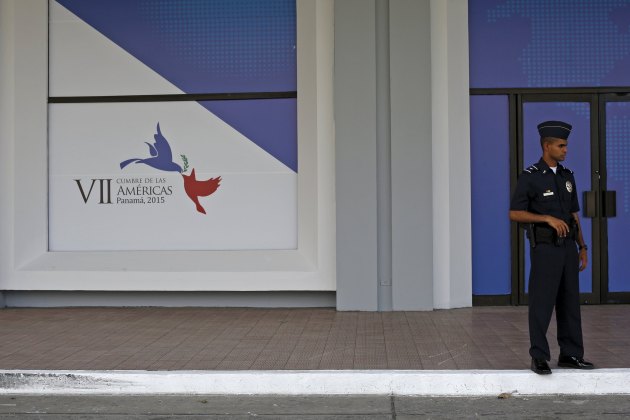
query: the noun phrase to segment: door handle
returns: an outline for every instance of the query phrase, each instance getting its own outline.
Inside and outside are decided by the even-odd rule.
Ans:
[[[583,194],[583,199],[584,207],[583,211],[584,217],[594,218],[600,216],[609,218],[616,217],[616,191],[585,191]]]
[[[616,191],[602,191],[602,216],[609,218],[616,217]]]
[[[584,210],[583,208],[584,217],[592,218],[597,217],[598,213],[598,195],[597,191],[584,191],[583,196]]]

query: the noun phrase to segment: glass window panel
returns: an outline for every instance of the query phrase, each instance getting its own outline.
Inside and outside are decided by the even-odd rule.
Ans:
[[[476,95],[471,97],[471,154],[472,192],[472,225],[473,295],[499,295],[511,293],[510,252],[510,224],[508,216],[510,195],[509,156],[509,114],[508,99],[506,95],[494,96]]]

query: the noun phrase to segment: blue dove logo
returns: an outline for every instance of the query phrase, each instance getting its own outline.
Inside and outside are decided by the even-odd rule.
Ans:
[[[163,171],[171,171],[181,173],[182,169],[178,164],[173,161],[172,151],[168,142],[161,132],[159,122],[157,125],[157,132],[154,136],[155,142],[152,144],[145,142],[149,147],[149,150],[151,157],[145,158],[134,158],[126,160],[120,163],[121,170],[131,163],[141,163]]]
[[[204,180],[197,180],[194,167],[190,175],[185,174],[189,167],[188,160],[185,155],[180,155],[184,164],[184,169],[174,162],[171,148],[168,142],[161,132],[159,122],[157,124],[157,132],[154,136],[155,142],[152,144],[145,142],[149,147],[151,157],[145,158],[134,158],[126,160],[120,163],[121,170],[132,163],[141,163],[162,171],[169,171],[181,173],[184,184],[184,189],[189,198],[195,203],[197,211],[206,215],[206,211],[199,201],[199,197],[206,197],[214,193],[220,187],[221,177],[212,178]],[[87,200],[80,184],[79,186],[86,202]]]

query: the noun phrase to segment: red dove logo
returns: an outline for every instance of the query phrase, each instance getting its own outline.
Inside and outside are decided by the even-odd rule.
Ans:
[[[182,174],[184,181],[184,188],[186,193],[193,202],[195,203],[197,211],[206,215],[206,212],[199,202],[199,197],[203,197],[208,196],[215,192],[220,185],[221,177],[213,178],[206,180],[197,180],[196,178],[195,169],[193,168],[190,175]]]

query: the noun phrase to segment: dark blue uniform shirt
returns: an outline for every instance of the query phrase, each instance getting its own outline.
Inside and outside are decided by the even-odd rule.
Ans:
[[[510,210],[523,210],[542,215],[549,215],[568,222],[573,218],[571,214],[579,211],[579,206],[575,181],[573,172],[559,164],[555,174],[541,157],[539,162],[524,170],[518,180],[510,205]]]

